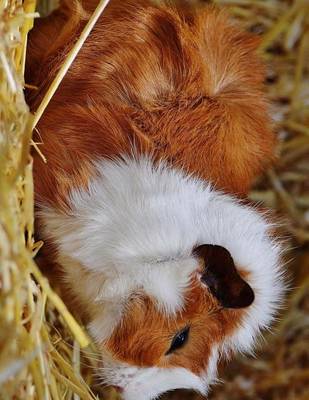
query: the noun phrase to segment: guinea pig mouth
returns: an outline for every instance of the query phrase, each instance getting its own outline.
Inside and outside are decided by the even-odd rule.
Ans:
[[[232,256],[226,248],[217,245],[203,244],[194,249],[194,253],[197,257],[202,258],[204,262],[204,271],[201,277],[201,281],[206,285],[211,293],[224,308],[244,308],[250,306],[254,301],[255,296],[253,290],[250,286],[240,275],[235,266]]]
[[[112,385],[112,387],[116,392],[121,394],[122,392],[123,394],[124,390],[122,387],[118,386]]]

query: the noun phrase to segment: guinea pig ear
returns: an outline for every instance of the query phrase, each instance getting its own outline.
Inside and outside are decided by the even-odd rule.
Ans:
[[[203,259],[205,265],[205,269],[201,278],[202,282],[206,284],[212,294],[220,303],[224,308],[242,308],[250,306],[254,300],[254,292],[247,282],[240,276],[235,266],[232,256],[226,248],[217,245],[203,244],[194,249],[193,255]]]

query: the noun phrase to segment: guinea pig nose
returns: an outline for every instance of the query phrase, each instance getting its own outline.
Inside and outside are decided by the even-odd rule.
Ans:
[[[119,386],[112,385],[112,386],[118,393],[122,393],[124,389]]]

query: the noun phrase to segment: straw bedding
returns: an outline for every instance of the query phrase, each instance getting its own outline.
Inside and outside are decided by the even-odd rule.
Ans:
[[[41,245],[33,241],[33,196],[31,148],[40,148],[30,140],[33,121],[23,98],[23,74],[28,32],[31,27],[38,6],[34,0],[0,0],[0,389],[0,399],[33,399],[72,400],[101,398],[109,400],[118,398],[113,391],[100,389],[91,374],[99,356],[82,328],[68,312],[62,301],[52,290],[33,260]],[[309,106],[309,5],[307,0],[218,0],[214,3],[227,5],[238,24],[262,36],[260,49],[268,66],[267,85],[275,127],[279,140],[277,165],[258,180],[250,195],[251,199],[264,204],[284,216],[286,236],[292,248],[287,266],[291,279],[291,292],[273,334],[266,334],[267,341],[259,347],[256,358],[240,358],[225,368],[224,385],[217,385],[210,396],[212,400],[269,399],[304,400],[309,398],[309,353],[309,299],[308,295],[309,283],[308,269],[309,265]],[[179,391],[163,397],[167,399],[199,399],[199,395]],[[39,3],[40,11],[47,12],[56,2],[51,0]]]

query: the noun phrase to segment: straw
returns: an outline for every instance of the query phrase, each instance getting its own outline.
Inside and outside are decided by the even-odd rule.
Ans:
[[[33,129],[37,124],[51,99],[61,83],[63,79],[83,45],[97,21],[108,4],[110,0],[101,0],[82,32],[79,38],[72,49],[67,56],[57,75],[49,88],[36,112],[34,117],[33,124]]]

